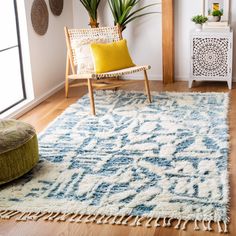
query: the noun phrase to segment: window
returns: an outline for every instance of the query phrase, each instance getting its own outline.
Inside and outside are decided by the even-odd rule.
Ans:
[[[21,102],[26,99],[26,96],[24,83],[22,62],[20,41],[19,34],[17,7],[16,0],[0,0],[0,27],[1,31],[0,44],[0,114],[8,110]]]

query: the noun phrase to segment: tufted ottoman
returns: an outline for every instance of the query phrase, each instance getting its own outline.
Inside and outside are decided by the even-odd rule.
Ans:
[[[38,161],[38,147],[37,136],[34,128],[30,125],[20,121],[14,120],[0,120],[0,185],[6,183],[19,177],[25,174],[35,166]]]

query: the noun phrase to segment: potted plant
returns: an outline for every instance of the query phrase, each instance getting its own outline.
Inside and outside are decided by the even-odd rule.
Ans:
[[[201,31],[202,27],[202,23],[203,24],[208,21],[208,18],[202,15],[197,15],[193,17],[192,20],[195,24],[196,28],[197,31]]]
[[[222,11],[218,10],[214,10],[212,13],[212,17],[213,15],[212,20],[215,22],[219,22],[221,20],[221,16],[223,15]]]
[[[119,25],[121,33],[125,28],[126,28],[127,24],[138,18],[151,14],[158,13],[160,12],[143,12],[145,9],[156,5],[161,3],[157,3],[149,4],[139,8],[137,6],[137,4],[141,2],[143,0],[108,0],[109,5],[114,18],[114,21],[115,25]],[[136,9],[133,8],[137,7]]]
[[[100,25],[99,24],[97,21],[97,10],[100,3],[100,0],[80,0],[80,1],[87,11],[89,15],[90,19],[90,23],[88,24],[92,27],[90,28],[96,28]]]

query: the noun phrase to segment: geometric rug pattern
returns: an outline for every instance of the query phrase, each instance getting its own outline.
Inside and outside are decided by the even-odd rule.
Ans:
[[[191,220],[196,221],[195,229],[199,229],[198,223],[202,221],[204,230],[210,230],[212,221],[219,223],[219,230],[228,223],[229,186],[228,179],[229,130],[227,122],[228,104],[228,93],[171,93],[165,92],[152,94],[153,102],[149,104],[146,97],[142,92],[110,91],[99,91],[95,93],[96,116],[89,115],[89,96],[85,96],[62,113],[39,137],[40,160],[37,166],[29,173],[12,183],[0,187],[0,208],[2,216],[20,212],[27,213],[24,219],[35,214],[47,213],[53,219],[59,216],[70,216],[72,221],[78,216],[81,220],[86,214],[88,223],[93,215],[93,221],[100,219],[99,223],[108,223],[109,217],[113,216],[113,223],[129,223],[129,220],[134,219],[133,225],[140,225],[145,220],[147,226],[153,225],[154,219],[157,227],[159,219],[164,219],[164,226],[170,226],[172,220],[177,219],[176,229]]]

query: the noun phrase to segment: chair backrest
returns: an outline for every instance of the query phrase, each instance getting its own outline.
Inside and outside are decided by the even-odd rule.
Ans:
[[[78,46],[77,42],[80,42],[84,40],[87,42],[90,41],[89,43],[93,43],[98,38],[105,38],[107,43],[121,40],[122,38],[119,27],[117,26],[113,26],[115,27],[102,27],[98,28],[78,29],[69,29],[66,27],[64,28],[65,32],[66,41],[67,47],[67,52],[70,62],[71,68],[74,75],[75,73],[75,66],[77,66],[78,62],[77,63],[76,49]]]

